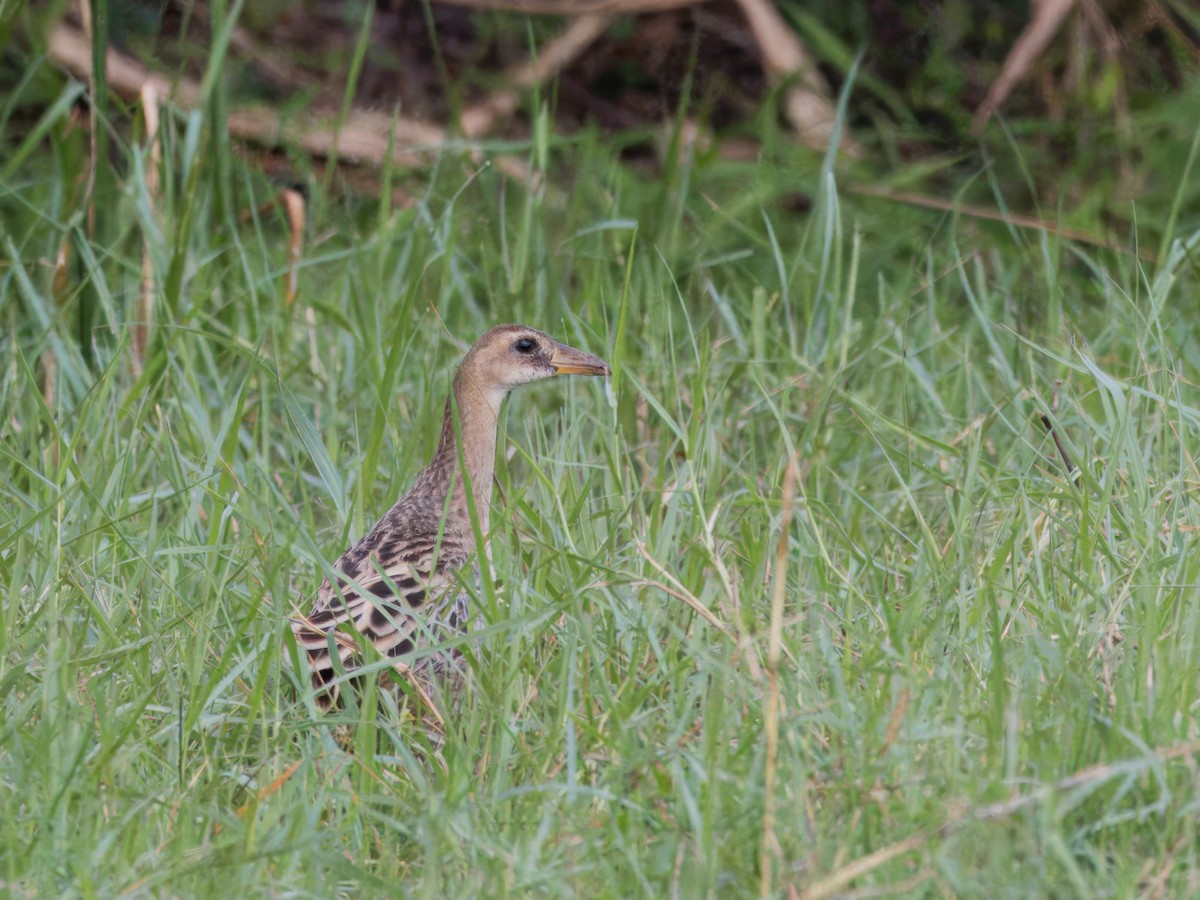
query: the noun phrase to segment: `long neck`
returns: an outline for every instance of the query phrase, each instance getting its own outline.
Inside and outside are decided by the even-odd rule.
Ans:
[[[468,373],[461,369],[455,376],[451,398],[447,398],[440,440],[430,464],[420,477],[443,499],[454,484],[447,525],[468,536],[472,533],[458,446],[460,439],[475,510],[484,536],[488,531],[497,437],[498,413],[505,392],[480,388]],[[455,412],[458,420],[456,429]]]

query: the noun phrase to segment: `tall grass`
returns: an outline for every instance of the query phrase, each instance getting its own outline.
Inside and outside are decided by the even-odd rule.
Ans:
[[[278,208],[259,211],[278,189],[217,140],[208,114],[164,116],[161,196],[146,194],[144,141],[114,138],[120,164],[101,239],[88,239],[78,191],[87,137],[65,127],[65,99],[27,154],[16,131],[0,134],[14,164],[0,181],[0,497],[0,883],[14,895],[742,895],[756,893],[765,861],[770,893],[857,889],[955,895],[1185,895],[1197,891],[1198,553],[1195,222],[1166,206],[1136,210],[1146,229],[1174,228],[1156,262],[839,194],[832,171],[778,143],[756,164],[683,160],[658,181],[624,169],[601,134],[530,148],[530,160],[549,159],[546,190],[532,193],[454,156],[422,175],[393,173],[417,198],[411,207],[317,191],[295,301],[287,302],[288,227]],[[309,600],[330,561],[392,502],[431,453],[452,367],[466,344],[496,321],[523,321],[608,358],[614,378],[530,388],[508,401],[492,547],[500,595],[470,653],[471,689],[448,707],[444,740],[434,740],[402,694],[317,715],[287,646],[285,618]],[[132,374],[130,339],[146,240],[156,276],[155,309],[143,374]],[[767,656],[774,578],[784,571],[775,754],[766,757]],[[800,187],[813,190],[812,213],[789,213],[777,198]],[[1079,471],[1068,473],[1040,416],[1047,415]],[[783,509],[783,478],[795,459],[794,499]]]

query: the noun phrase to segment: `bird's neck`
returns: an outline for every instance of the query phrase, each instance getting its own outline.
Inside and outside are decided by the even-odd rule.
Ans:
[[[474,509],[483,535],[487,535],[494,473],[499,408],[506,392],[496,389],[483,389],[466,371],[460,370],[456,375],[451,396],[447,399],[440,439],[432,460],[424,475],[430,478],[440,497],[445,498],[452,490],[446,526],[457,530],[468,539],[473,534],[465,486],[469,482]],[[465,480],[461,463],[465,462]]]

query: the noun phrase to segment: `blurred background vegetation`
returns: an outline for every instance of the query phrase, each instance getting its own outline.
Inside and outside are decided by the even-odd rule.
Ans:
[[[344,128],[351,110],[360,109],[438,126],[449,140],[465,131],[496,146],[529,140],[541,126],[553,134],[556,163],[567,164],[573,134],[601,131],[628,163],[652,175],[668,163],[668,146],[684,122],[701,158],[711,162],[776,155],[788,132],[806,128],[787,116],[785,95],[797,84],[829,99],[843,90],[861,53],[844,123],[860,152],[846,174],[852,184],[922,189],[944,199],[991,201],[994,177],[1014,211],[1091,229],[1097,237],[1122,242],[1129,238],[1130,200],[1173,192],[1190,143],[1200,61],[1200,10],[1185,0],[1052,0],[1041,4],[928,0],[919,3],[731,0],[389,0],[385,2],[127,2],[95,2],[100,36],[123,55],[174,81],[190,77],[199,85],[218,55],[223,65],[221,100],[231,108],[268,105],[284,124],[307,129],[321,115]],[[63,26],[91,34],[75,3],[0,4],[0,85],[5,139],[11,143],[41,123],[67,129],[81,114],[46,124],[44,116],[64,91],[63,54],[50,46],[52,30]],[[527,7],[545,13],[584,10],[602,21],[558,66],[554,77],[523,85],[518,98],[483,128],[462,119],[520,81],[514,74],[570,28],[575,18],[520,12]],[[310,161],[298,158],[278,133],[258,134],[242,148],[279,176],[307,177]],[[129,133],[137,99],[109,76],[117,91],[102,97],[101,112],[114,137]],[[998,80],[1008,81],[988,128],[980,111]],[[801,170],[787,201],[803,208],[812,173]],[[377,165],[383,153],[357,155],[347,146],[341,154]],[[764,7],[772,17],[764,32],[751,23]],[[129,165],[114,149],[109,160],[118,169]],[[1015,140],[1022,147],[1019,157],[1005,149]],[[369,194],[374,181],[357,182]]]
[[[229,177],[234,158],[277,187],[295,186],[310,196],[304,218],[285,227],[319,233],[329,203],[375,200],[386,188],[390,207],[419,205],[434,177],[456,168],[468,180],[485,164],[534,189],[598,183],[591,148],[600,146],[624,167],[623,177],[666,195],[677,177],[704,179],[703,195],[733,221],[757,208],[803,224],[812,210],[836,113],[841,148],[832,170],[865,236],[891,240],[906,222],[937,223],[953,212],[970,234],[1036,229],[1151,260],[1161,257],[1171,228],[1186,227],[1199,216],[1200,180],[1189,177],[1200,97],[1200,10],[1184,0],[1048,0],[1039,4],[926,0],[922,3],[740,0],[390,0],[386,2],[72,2],[0,3],[0,136],[6,151],[0,175],[59,179],[63,215],[83,214],[88,237],[108,243],[135,225],[94,211],[109,207],[134,168],[151,168],[134,147],[146,143],[146,83],[173,112],[161,139],[193,148],[204,141],[217,166],[211,225],[232,230],[248,218],[250,198]],[[677,212],[665,201],[641,217],[650,232]],[[21,198],[0,196],[0,210],[23,216]],[[95,297],[79,310],[85,331],[97,317]],[[1056,299],[1018,298],[1032,316]],[[708,252],[729,238],[718,229],[705,237]],[[65,246],[58,264],[80,265]]]

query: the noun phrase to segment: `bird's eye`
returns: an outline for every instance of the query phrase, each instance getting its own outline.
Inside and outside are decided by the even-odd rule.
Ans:
[[[536,345],[532,339],[526,338],[521,338],[514,343],[514,348],[517,352],[525,354],[531,353],[535,349]]]

